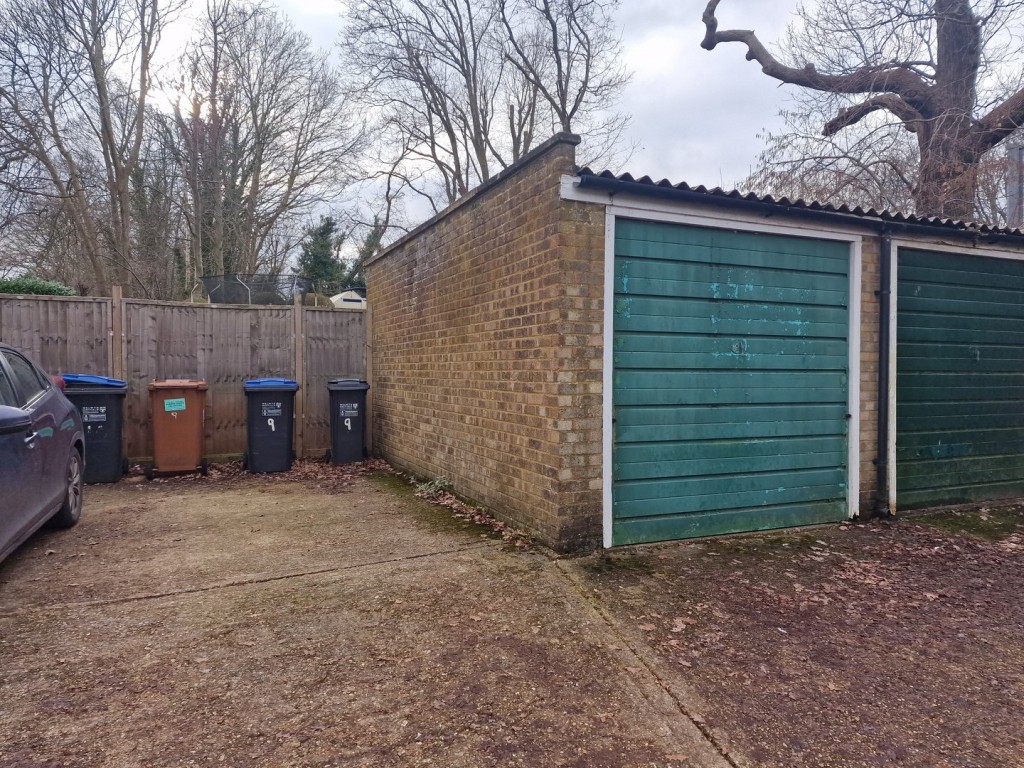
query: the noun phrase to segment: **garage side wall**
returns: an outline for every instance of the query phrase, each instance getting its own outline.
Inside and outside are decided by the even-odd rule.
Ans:
[[[564,202],[559,199],[559,178],[574,171],[576,137],[561,134],[414,232],[367,265],[368,302],[372,308],[371,336],[374,451],[396,466],[425,477],[448,479],[456,492],[488,507],[493,513],[558,548],[569,549],[598,541],[601,534],[601,412],[604,215],[602,207]]]

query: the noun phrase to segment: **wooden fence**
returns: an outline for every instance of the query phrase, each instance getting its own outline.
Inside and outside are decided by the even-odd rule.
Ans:
[[[246,404],[243,381],[261,376],[296,379],[302,386],[296,395],[295,448],[298,456],[322,455],[330,444],[327,380],[335,377],[367,379],[367,311],[288,306],[214,305],[122,299],[116,289],[113,298],[0,296],[0,340],[26,351],[50,373],[88,373],[123,379],[129,384],[125,407],[124,440],[127,457],[145,462],[151,455],[149,382],[171,378],[200,379],[207,381],[205,454],[212,459],[242,454],[246,444]]]

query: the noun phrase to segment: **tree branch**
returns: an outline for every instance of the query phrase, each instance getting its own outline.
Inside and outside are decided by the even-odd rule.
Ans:
[[[707,31],[700,47],[710,51],[720,43],[739,42],[747,47],[746,59],[759,62],[765,74],[781,82],[825,92],[849,94],[890,93],[897,95],[920,114],[927,117],[936,112],[931,88],[920,76],[907,68],[896,66],[862,67],[847,74],[833,75],[819,73],[813,65],[809,63],[800,68],[787,66],[775,58],[751,30],[718,30],[718,22],[715,13],[720,0],[709,0],[702,17]]]
[[[876,111],[885,110],[890,112],[900,119],[907,131],[917,133],[917,122],[923,119],[922,115],[898,96],[891,94],[881,94],[856,105],[840,110],[834,118],[825,124],[822,134],[827,137],[833,136],[841,130],[858,122],[868,115]]]
[[[978,122],[978,138],[983,148],[988,149],[995,146],[1005,139],[1024,125],[1024,88],[1013,94],[998,105]]]

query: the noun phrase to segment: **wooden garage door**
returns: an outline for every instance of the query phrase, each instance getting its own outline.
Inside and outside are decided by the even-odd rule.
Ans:
[[[1024,496],[1024,262],[956,254],[900,249],[897,264],[897,343],[896,416],[897,506],[905,508]]]
[[[616,225],[614,286],[612,544],[624,544],[837,521],[847,516],[848,350],[849,245],[844,243],[618,219]]]

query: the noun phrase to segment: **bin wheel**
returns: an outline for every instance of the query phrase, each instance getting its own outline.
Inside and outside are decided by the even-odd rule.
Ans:
[[[199,468],[200,473],[203,477],[208,476],[208,471],[209,469],[207,461],[203,461]]]
[[[150,465],[151,466],[147,466],[144,473],[147,480],[153,480],[155,475],[154,468]]]

